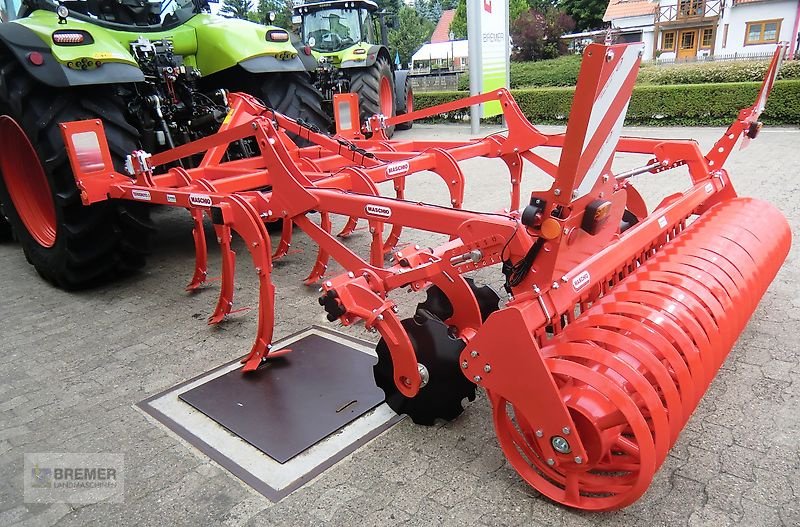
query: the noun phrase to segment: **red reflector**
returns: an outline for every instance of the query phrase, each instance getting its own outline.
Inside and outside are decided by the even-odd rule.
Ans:
[[[303,48],[304,55],[311,56],[312,52],[311,48],[307,45]]]
[[[83,34],[79,33],[62,32],[58,32],[53,35],[53,39],[54,43],[59,44],[78,44],[83,43],[85,38]]]
[[[36,51],[28,53],[27,58],[30,63],[35,66],[41,66],[44,62],[44,58],[42,54]]]

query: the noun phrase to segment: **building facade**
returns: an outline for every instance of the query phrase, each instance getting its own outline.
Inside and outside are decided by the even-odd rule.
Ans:
[[[617,41],[640,41],[645,43],[645,58],[666,61],[689,61],[713,57],[718,58],[758,57],[770,54],[778,42],[789,42],[790,56],[796,53],[800,18],[800,0],[610,0],[603,20],[610,22]]]

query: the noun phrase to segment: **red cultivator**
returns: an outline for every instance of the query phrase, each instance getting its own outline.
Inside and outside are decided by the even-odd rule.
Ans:
[[[203,215],[210,215],[223,251],[220,298],[210,322],[220,322],[232,307],[235,257],[229,242],[234,231],[246,242],[261,283],[257,342],[243,362],[245,371],[257,368],[264,358],[282,351],[271,349],[274,302],[272,260],[286,255],[296,225],[319,245],[319,254],[306,283],[321,280],[331,256],[349,272],[323,281],[321,302],[331,319],[349,325],[360,321],[382,333],[375,375],[391,406],[422,424],[458,416],[463,397],[474,397],[475,386],[485,387],[492,405],[496,432],[508,460],[526,481],[552,500],[584,510],[607,510],[627,506],[643,494],[788,253],[791,230],[782,215],[767,203],[737,196],[722,165],[742,135],[755,137],[766,98],[777,73],[782,50],[777,51],[757,102],[743,111],[710,152],[704,155],[694,141],[622,138],[620,132],[639,65],[640,46],[590,46],[586,51],[566,134],[545,135],[529,124],[506,89],[390,119],[372,118],[370,140],[357,133],[332,137],[271,111],[245,95],[231,94],[232,110],[218,134],[151,157],[139,151],[130,156],[130,176],[114,173],[99,121],[63,123],[63,131],[84,204],[115,198],[188,208],[195,220],[196,270],[188,289],[199,287],[207,277]],[[381,129],[399,122],[423,118],[488,100],[501,101],[509,133],[466,142],[386,141]],[[500,158],[510,172],[510,212],[479,213],[460,209],[466,179],[458,161],[476,157]],[[629,180],[634,175],[665,172],[687,166],[692,185],[683,192],[668,197],[650,213]],[[439,174],[450,193],[452,208],[402,200],[406,181],[421,170]],[[367,220],[372,238],[368,259],[362,259],[330,233],[332,214],[349,219],[341,236],[352,232],[358,220]],[[494,291],[477,285],[463,274],[492,265],[501,266],[509,298],[502,308]],[[529,162],[554,178],[550,189],[534,192],[528,205],[519,205],[523,162]],[[401,320],[388,293],[401,287],[428,291],[414,318]],[[393,252],[404,227],[443,234],[450,240],[434,248],[409,247]],[[615,152],[647,155],[648,160],[641,168],[621,173],[611,171]],[[247,142],[255,153],[250,158],[224,162],[230,143]],[[266,223],[283,220],[281,241],[273,252]],[[549,146],[562,149],[558,166],[538,153]],[[397,198],[381,197],[376,185],[392,181]],[[314,144],[298,149],[287,133]],[[307,217],[312,211],[321,214],[319,225]],[[179,163],[191,159],[192,169]]]

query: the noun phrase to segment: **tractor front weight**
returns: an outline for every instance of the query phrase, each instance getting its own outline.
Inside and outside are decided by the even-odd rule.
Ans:
[[[453,418],[462,412],[461,400],[482,386],[491,402],[497,439],[511,464],[529,484],[554,501],[583,510],[610,510],[628,506],[643,494],[788,254],[791,234],[787,222],[773,206],[754,199],[737,197],[723,164],[740,138],[753,139],[785,49],[777,50],[755,105],[745,109],[707,155],[695,141],[623,137],[621,131],[640,62],[641,45],[591,45],[586,50],[566,133],[546,135],[531,125],[506,89],[394,117],[372,119],[372,135],[368,140],[355,130],[333,136],[279,114],[246,95],[230,93],[231,110],[219,133],[153,156],[137,151],[129,157],[128,174],[115,173],[100,121],[64,122],[62,130],[83,202],[89,204],[108,199],[137,201],[189,209],[194,222],[196,265],[188,290],[204,286],[208,274],[203,216],[211,217],[223,253],[219,301],[208,323],[221,323],[232,310],[235,262],[230,236],[236,232],[247,246],[259,279],[258,333],[243,370],[256,370],[266,357],[286,351],[272,348],[275,292],[271,278],[273,260],[287,257],[295,225],[318,244],[318,254],[305,283],[321,282],[320,302],[330,319],[348,326],[360,322],[381,334],[375,378],[393,408],[420,423]],[[380,128],[440,114],[491,100],[501,103],[509,132],[469,141],[387,140]],[[468,177],[459,162],[479,157],[499,159],[507,169],[510,203],[503,211],[475,212],[462,209]],[[631,182],[634,176],[665,177],[679,168],[688,171],[691,185],[650,210]],[[404,200],[405,187],[424,171],[440,177],[452,206],[448,207]],[[522,204],[520,187],[526,161],[554,179],[549,189],[533,192],[527,204]],[[498,295],[465,275],[486,267],[501,267],[508,299],[501,307]],[[391,293],[399,288],[428,292],[414,319],[401,319]],[[444,235],[449,239],[435,247],[398,246],[404,227]],[[366,220],[371,238],[368,254],[361,256],[340,241]],[[645,156],[640,168],[622,172],[611,169],[616,153]],[[254,156],[228,161],[226,151],[233,142],[246,142]],[[266,225],[282,220],[281,240],[273,249]],[[325,277],[331,257],[346,270],[342,275]],[[540,154],[545,149],[561,150],[557,165]],[[331,230],[334,216],[346,220],[337,237]],[[395,197],[380,195],[381,184],[391,184]],[[288,134],[312,144],[298,148]]]

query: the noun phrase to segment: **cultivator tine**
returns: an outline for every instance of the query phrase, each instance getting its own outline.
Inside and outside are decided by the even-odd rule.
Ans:
[[[214,226],[220,248],[221,256],[221,267],[220,290],[217,304],[213,313],[208,320],[208,325],[215,325],[221,323],[230,313],[233,305],[233,301],[235,277],[235,266],[236,254],[231,247],[231,242],[232,236],[230,226],[224,225],[214,225]]]
[[[344,238],[349,237],[356,230],[358,223],[358,219],[354,217],[350,216],[347,221],[345,225],[342,229],[337,235],[337,237]]]
[[[277,260],[287,255],[291,245],[294,224],[291,219],[285,218],[282,224],[281,237],[278,246],[272,256],[272,260]]]
[[[195,271],[192,279],[186,287],[186,291],[195,291],[206,283],[208,259],[207,246],[203,221],[204,214],[202,209],[196,208],[190,210],[194,224],[193,234],[195,249]]]
[[[303,281],[305,285],[311,285],[321,280],[327,271],[329,258],[329,254],[320,246],[318,249],[317,256],[315,263],[310,273]],[[320,212],[320,226],[325,232],[330,233],[331,231],[331,223],[329,214],[326,212]]]

